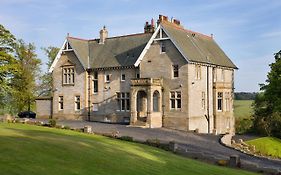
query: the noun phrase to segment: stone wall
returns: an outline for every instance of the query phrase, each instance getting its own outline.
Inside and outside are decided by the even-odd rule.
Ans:
[[[74,53],[75,52],[67,52],[61,56],[56,65],[52,74],[53,78],[53,118],[58,119],[86,119],[87,113],[87,87],[86,89],[87,81],[87,73],[82,66],[80,62]],[[74,85],[62,85],[63,70],[63,66],[74,66],[75,70],[75,81]],[[75,96],[80,96],[80,102],[81,110],[75,111]],[[58,105],[59,96],[63,96],[63,103],[64,109],[59,111],[59,103]]]
[[[44,119],[48,119],[51,118],[52,112],[52,98],[48,97],[49,98],[37,98],[36,101],[36,118]]]

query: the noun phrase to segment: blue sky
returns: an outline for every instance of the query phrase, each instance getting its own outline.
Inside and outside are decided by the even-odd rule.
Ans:
[[[235,83],[236,91],[259,91],[259,84],[265,81],[267,72],[269,71],[269,64],[274,61],[273,54],[281,49],[281,0],[275,0],[187,0],[183,1],[169,0],[118,0],[29,0],[0,0],[0,22],[18,38],[22,38],[27,42],[33,43],[37,46],[38,54],[45,64],[46,58],[40,49],[41,47],[54,46],[60,47],[63,42],[65,37],[68,32],[73,36],[89,39],[98,37],[98,33],[102,26],[106,25],[109,31],[109,36],[113,36],[127,34],[143,32],[144,23],[152,18],[157,18],[159,14],[162,14],[179,19],[185,28],[206,34],[213,33],[216,41],[239,68],[235,75]],[[42,66],[45,72],[46,67]]]

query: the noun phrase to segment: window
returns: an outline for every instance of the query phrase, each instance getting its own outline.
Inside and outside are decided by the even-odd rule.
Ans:
[[[80,106],[80,96],[75,96],[75,110],[78,111],[81,109]]]
[[[74,83],[74,67],[66,67],[64,68],[63,69],[63,84],[66,85],[73,85]]]
[[[217,109],[218,111],[222,111],[223,107],[223,93],[222,92],[218,92],[217,101]]]
[[[155,91],[153,94],[153,112],[159,112],[160,110],[160,104],[159,103],[160,99],[160,95],[158,91]]]
[[[170,93],[170,108],[173,109],[181,109],[181,92],[177,91],[173,91],[171,92]]]
[[[59,107],[59,110],[63,110],[63,96],[59,96],[58,102],[59,106],[58,104]]]
[[[117,92],[117,100],[116,98],[118,105],[118,111],[130,111],[130,93],[121,92]]]
[[[98,72],[96,71],[94,72],[93,81],[93,93],[98,93]]]
[[[105,74],[105,82],[109,83],[110,81],[110,74]]]
[[[166,46],[165,42],[161,42],[160,47],[160,53],[165,53],[166,51]]]
[[[195,65],[195,79],[199,80],[200,78],[201,80],[201,66],[199,65]]]
[[[121,73],[121,81],[125,81],[126,77],[127,76],[123,73]]]
[[[93,103],[93,110],[94,112],[98,111],[98,104]]]
[[[179,69],[178,65],[173,65],[173,78],[179,77]]]
[[[230,110],[230,92],[226,92],[225,95],[225,97],[226,109],[225,109],[228,113]]]
[[[202,104],[202,109],[205,109],[205,92],[202,92],[202,103],[201,106]]]

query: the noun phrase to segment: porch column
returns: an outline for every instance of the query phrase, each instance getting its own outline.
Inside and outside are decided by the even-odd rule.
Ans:
[[[131,106],[130,107],[131,111],[130,124],[130,125],[134,125],[136,123],[137,119],[137,96],[136,98],[137,94],[137,91],[132,88],[131,91],[131,97],[130,102]]]
[[[153,108],[152,104],[153,106],[153,102],[152,95],[153,97],[151,87],[149,87],[147,91],[147,123],[148,123],[150,128],[152,127],[151,122],[151,117]]]

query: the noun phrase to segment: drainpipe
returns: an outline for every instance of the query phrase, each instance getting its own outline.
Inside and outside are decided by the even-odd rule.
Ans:
[[[161,91],[162,95],[161,93],[162,97],[162,106],[161,104],[162,110],[162,128],[164,124],[164,119],[165,115],[164,111],[165,109],[164,96],[164,88],[162,87],[161,89],[162,93]]]
[[[88,76],[88,121],[90,121],[91,109],[91,99],[90,101],[91,94],[90,96],[91,91],[90,84],[91,86],[91,81],[90,70],[89,69],[87,70]]]
[[[208,133],[210,133],[210,120],[209,105],[209,68],[207,65],[207,81],[206,86],[207,84],[207,114],[208,128]]]

